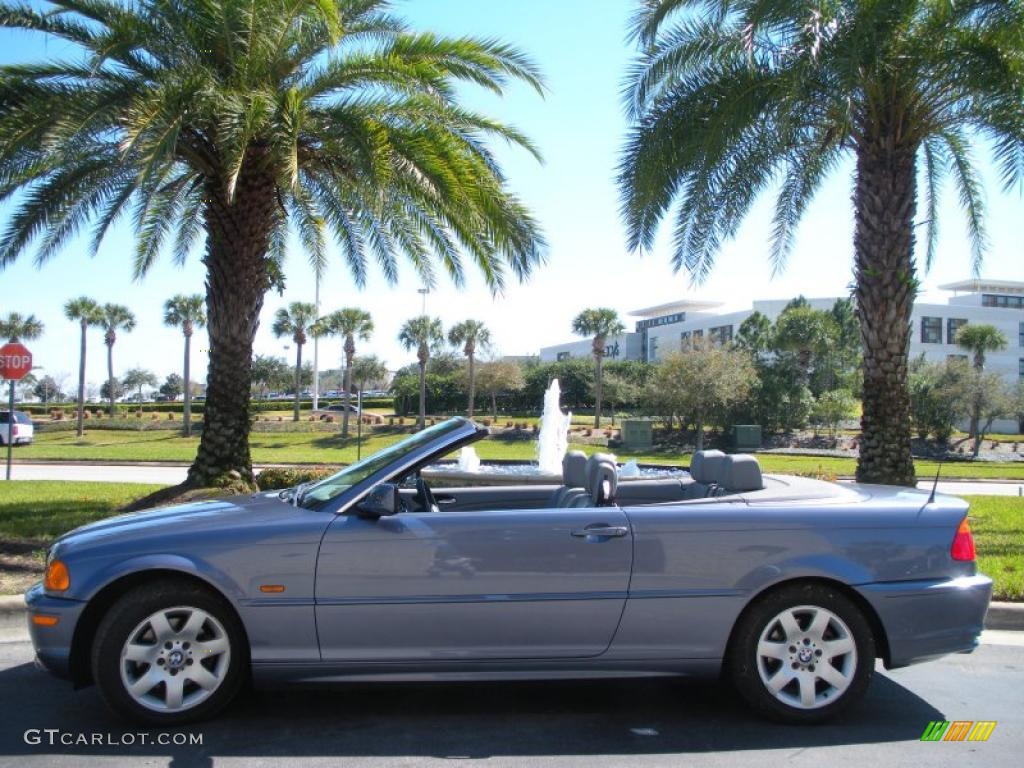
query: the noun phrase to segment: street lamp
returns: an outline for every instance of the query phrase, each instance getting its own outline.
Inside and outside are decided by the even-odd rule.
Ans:
[[[425,311],[426,301],[426,297],[429,292],[429,288],[424,287],[416,290],[421,296],[421,315],[426,315],[426,309]]]
[[[312,409],[314,413],[318,410],[319,390],[319,375],[318,354],[319,334],[315,334],[313,344],[313,378]],[[318,268],[315,275],[315,312],[317,323],[320,319],[320,290],[321,274]]]

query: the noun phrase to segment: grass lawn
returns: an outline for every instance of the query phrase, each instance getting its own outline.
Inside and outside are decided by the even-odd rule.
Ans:
[[[116,461],[169,461],[192,462],[198,445],[198,437],[184,438],[174,431],[158,430],[143,432],[94,430],[79,438],[71,432],[38,434],[33,445],[16,447],[15,456],[21,460],[52,459],[75,461],[101,460]],[[257,463],[334,464],[350,463],[356,459],[356,441],[354,437],[344,440],[332,433],[275,433],[252,433],[250,440],[253,460]],[[757,453],[763,469],[770,472],[822,476],[852,476],[855,469],[854,459]],[[947,462],[942,467],[942,478],[951,478],[1024,480],[1024,462]],[[476,444],[477,453],[484,459],[531,460],[535,458],[534,440],[514,440],[490,438]],[[675,451],[617,452],[619,459],[626,460],[633,458],[645,463],[688,464],[690,454]],[[363,438],[362,452],[365,456],[399,439],[404,435],[379,431]],[[926,479],[934,476],[937,466],[935,461],[920,460],[915,463],[920,478]],[[589,445],[573,445],[569,447],[591,453],[600,449]]]
[[[0,483],[0,595],[22,591],[38,578],[43,566],[43,549],[52,539],[77,526],[115,514],[117,509],[126,503],[156,490],[160,486],[137,484],[92,483],[68,483],[53,481],[15,481]],[[995,579],[995,599],[1024,601],[1024,502],[1015,497],[987,496],[971,496],[971,521],[977,545],[979,570]]]

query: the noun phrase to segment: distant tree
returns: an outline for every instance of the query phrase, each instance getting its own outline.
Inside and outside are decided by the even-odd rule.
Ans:
[[[125,306],[108,302],[101,309],[101,318],[99,324],[104,329],[104,342],[107,348],[108,381],[114,382],[113,363],[113,348],[117,338],[117,331],[131,332],[135,328],[136,322],[134,314]],[[108,387],[109,413],[112,417],[115,413],[115,399],[113,395],[114,389],[113,385]]]
[[[63,396],[60,385],[54,377],[48,375],[41,378],[35,385],[33,390],[33,394],[46,405],[47,404],[54,401],[59,402],[62,400]]]
[[[993,422],[997,419],[1013,415],[1017,409],[1016,391],[1009,386],[999,374],[973,370],[970,378],[972,413],[978,415],[978,426],[974,436],[972,454],[974,458],[978,457],[984,437],[992,427]]]
[[[141,368],[133,368],[125,373],[123,381],[124,387],[128,390],[136,390],[139,404],[143,402],[143,387],[156,387],[158,384],[158,379],[152,372]]]
[[[181,383],[191,381],[190,372],[190,345],[194,329],[205,327],[206,321],[205,298],[199,294],[187,295],[179,294],[166,301],[164,307],[164,325],[181,328],[184,341],[183,375],[180,379]],[[191,436],[191,403],[192,397],[191,386],[183,389],[184,396],[183,411],[183,433],[186,437]]]
[[[803,305],[791,305],[780,314],[776,321],[773,335],[775,349],[795,353],[801,377],[801,382],[805,387],[809,384],[812,366],[816,358],[826,352],[834,337],[831,326],[832,322],[829,313]]]
[[[911,416],[914,429],[920,439],[926,439],[931,433],[940,444],[946,444],[957,424],[970,415],[971,371],[966,362],[954,359],[937,362],[927,362],[923,356],[911,362],[908,383],[911,401]]]
[[[66,319],[80,323],[80,351],[78,385],[77,402],[77,421],[76,432],[79,437],[84,434],[84,405],[86,394],[86,382],[85,377],[87,341],[87,329],[91,326],[99,326],[104,315],[101,308],[93,299],[84,296],[67,301],[63,307]]]
[[[314,304],[302,302],[293,302],[286,308],[282,308],[277,311],[272,327],[272,332],[278,338],[289,336],[296,345],[296,357],[294,377],[294,400],[293,421],[300,421],[300,410],[302,363],[302,349],[317,320],[317,310]]]
[[[671,352],[657,365],[648,389],[648,401],[655,412],[661,415],[669,426],[677,418],[681,427],[689,423],[694,425],[696,432],[696,450],[703,450],[703,427],[719,417],[731,406],[747,396],[758,375],[748,353],[723,347],[697,344],[689,352]]]
[[[116,378],[108,379],[100,386],[99,394],[101,398],[108,401],[122,398],[126,394],[126,389],[123,382]]]
[[[20,392],[19,397],[23,400],[31,396],[39,383],[38,378],[30,372],[16,382],[16,389]]]
[[[432,350],[442,343],[444,339],[443,327],[440,319],[423,315],[407,320],[400,330],[398,340],[406,351],[416,351],[419,371],[419,402],[418,429],[423,429],[425,425],[426,403],[426,369]]]
[[[356,357],[351,367],[351,378],[357,385],[359,391],[365,391],[368,383],[373,383],[381,387],[386,385],[389,372],[386,363],[375,356],[368,356],[364,357]]]
[[[768,317],[755,309],[740,325],[733,343],[738,348],[746,351],[758,359],[767,352],[772,345],[772,324]]]
[[[336,311],[322,318],[315,324],[314,331],[320,335],[338,335],[343,339],[344,373],[343,387],[345,409],[342,414],[342,436],[347,437],[349,433],[349,424],[352,383],[352,368],[356,352],[355,342],[357,338],[362,341],[369,341],[375,326],[370,313],[358,308],[345,308]]]
[[[603,375],[602,387],[604,400],[610,408],[611,426],[615,427],[615,415],[616,407],[628,403],[634,402],[638,399],[640,392],[640,387],[621,374],[605,371]]]
[[[173,373],[167,376],[164,383],[159,388],[159,393],[173,400],[175,400],[185,392],[184,381],[180,375]]]
[[[467,415],[471,420],[474,415],[476,381],[475,360],[478,349],[485,350],[490,346],[491,337],[490,332],[483,322],[470,319],[458,323],[449,330],[448,337],[449,343],[455,346],[461,346],[462,350],[468,361],[468,404]]]
[[[497,395],[507,392],[517,392],[526,385],[522,368],[518,363],[511,361],[495,360],[482,363],[477,374],[477,385],[490,399],[492,418],[497,419]]]
[[[259,394],[265,400],[270,390],[282,389],[293,375],[292,370],[288,363],[283,359],[271,356],[256,355],[252,362],[252,377],[253,387]]]
[[[1003,350],[1008,344],[1006,336],[995,326],[984,324],[975,325],[968,324],[961,327],[957,333],[955,340],[958,346],[972,354],[972,362],[976,377],[980,379],[985,367],[987,353]],[[970,428],[970,436],[977,440],[983,405],[982,399],[985,389],[978,381],[974,388],[975,398],[971,415]]]
[[[10,342],[27,341],[35,340],[43,334],[44,326],[42,322],[33,315],[24,316],[13,311],[4,318],[0,318],[0,339],[5,338]]]
[[[603,364],[608,337],[622,333],[626,329],[615,310],[606,308],[585,309],[575,317],[572,323],[572,331],[581,337],[593,337],[592,352],[595,362],[595,414],[594,427],[599,429],[602,406],[602,386]]]
[[[840,422],[853,417],[857,412],[857,400],[849,390],[837,389],[824,392],[816,399],[811,417],[815,425],[827,427],[831,438],[835,440]]]

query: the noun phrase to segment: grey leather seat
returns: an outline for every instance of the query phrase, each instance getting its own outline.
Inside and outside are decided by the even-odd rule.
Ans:
[[[733,454],[725,457],[719,470],[719,489],[715,495],[722,495],[756,491],[765,488],[759,464],[755,457],[747,454]]]
[[[606,454],[595,454],[587,461],[587,474],[588,480],[586,492],[575,497],[568,506],[575,507],[596,507],[614,504],[617,492],[618,482],[618,469],[613,456]]]
[[[683,498],[687,500],[702,498],[712,495],[720,484],[721,467],[727,457],[722,451],[711,449],[713,450],[697,451],[692,457],[689,470],[694,482],[690,484],[684,489]]]
[[[554,491],[548,503],[549,507],[557,507],[564,506],[562,502],[571,492],[585,490],[587,483],[587,456],[581,451],[570,451],[565,454],[562,461],[562,469],[563,485]]]

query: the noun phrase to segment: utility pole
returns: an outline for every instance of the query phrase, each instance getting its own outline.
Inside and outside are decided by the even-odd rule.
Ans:
[[[313,382],[312,409],[314,413],[318,410],[319,404],[319,373],[318,356],[319,334],[314,335],[313,346],[314,344],[313,356]],[[315,275],[315,296],[316,320],[319,321],[320,317],[320,288],[321,274],[318,268]]]
[[[429,292],[429,288],[424,287],[417,290],[417,291],[421,296],[421,315],[424,316],[426,315],[426,297]]]

